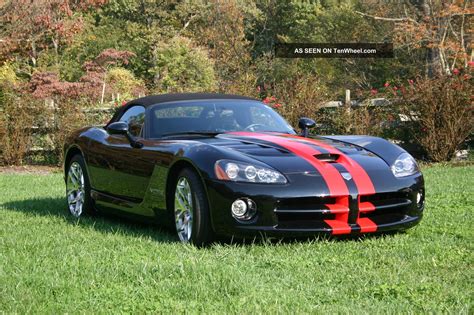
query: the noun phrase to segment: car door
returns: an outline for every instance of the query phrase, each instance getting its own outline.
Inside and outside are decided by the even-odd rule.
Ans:
[[[93,187],[101,193],[105,194],[137,203],[141,202],[145,194],[155,163],[152,152],[138,148],[133,148],[125,135],[113,135],[106,133],[102,143],[97,143],[97,148],[91,147],[90,150],[97,160],[91,171],[91,175],[93,183]],[[125,111],[118,121],[127,122],[129,133],[139,141],[143,139],[143,135],[146,109],[140,105],[136,105]]]

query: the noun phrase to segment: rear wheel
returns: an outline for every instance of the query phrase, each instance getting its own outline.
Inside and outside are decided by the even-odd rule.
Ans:
[[[80,217],[86,213],[91,213],[93,210],[92,202],[90,194],[90,187],[89,180],[83,157],[80,155],[75,155],[70,161],[67,169],[66,184],[66,194],[69,212],[75,217]]]
[[[210,215],[208,202],[203,185],[198,175],[192,169],[186,168],[179,173],[173,194],[174,198],[173,211],[177,235],[180,241],[184,243],[191,243],[200,246],[211,242],[213,238],[213,232],[210,220]]]

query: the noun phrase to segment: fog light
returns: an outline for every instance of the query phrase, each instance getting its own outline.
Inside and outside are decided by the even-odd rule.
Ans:
[[[244,200],[240,199],[236,199],[232,204],[232,208],[231,206],[232,213],[235,217],[240,218],[244,217],[247,211],[247,204]]]
[[[255,216],[257,208],[256,203],[252,200],[248,198],[241,198],[236,200],[232,203],[231,210],[233,217],[237,219],[238,220],[244,220],[244,221],[252,219]]]
[[[419,204],[421,202],[422,196],[420,192],[418,192],[417,195],[417,204]]]
[[[424,204],[424,192],[425,191],[421,190],[417,193],[416,197],[416,201],[418,208],[422,208]]]

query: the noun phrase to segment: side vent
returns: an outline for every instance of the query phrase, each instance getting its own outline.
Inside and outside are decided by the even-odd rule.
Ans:
[[[321,161],[331,163],[337,162],[337,159],[338,161],[340,155],[338,154],[317,154],[319,155],[314,155],[314,157]]]

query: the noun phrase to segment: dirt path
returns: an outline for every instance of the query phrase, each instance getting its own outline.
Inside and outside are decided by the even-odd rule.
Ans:
[[[0,167],[0,174],[31,174],[46,175],[48,174],[61,172],[63,170],[59,167],[45,166],[39,166],[26,165],[22,166],[4,166]]]

